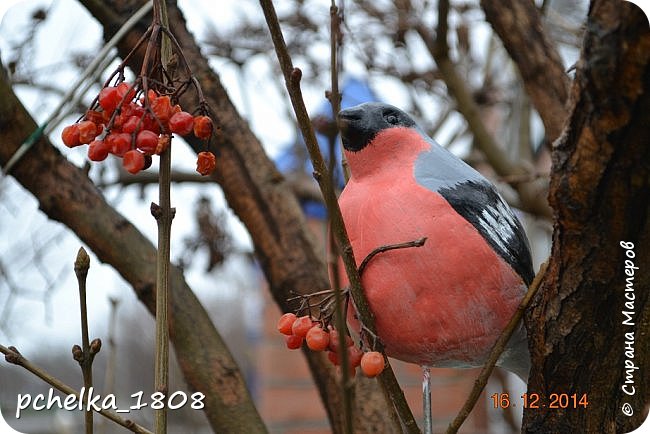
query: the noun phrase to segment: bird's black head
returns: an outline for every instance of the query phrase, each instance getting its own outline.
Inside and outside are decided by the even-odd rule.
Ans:
[[[391,105],[382,103],[373,102],[366,103],[340,111],[338,115],[338,122],[341,133],[343,145],[346,150],[355,152],[359,151],[368,145],[381,130],[397,127],[413,127],[416,125],[412,118],[401,110]]]

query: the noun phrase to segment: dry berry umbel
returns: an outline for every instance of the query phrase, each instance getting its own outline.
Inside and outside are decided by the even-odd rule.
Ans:
[[[309,315],[296,316],[296,314],[290,312],[282,315],[279,319],[277,325],[277,330],[284,335],[286,347],[290,349],[300,349],[304,341],[311,351],[326,351],[329,361],[336,366],[340,366],[343,359],[339,353],[339,332],[330,325],[326,326],[323,320],[313,318]],[[345,342],[347,354],[348,368],[350,375],[354,376],[357,367],[361,365],[363,374],[370,377],[378,376],[384,369],[384,360],[382,354],[374,351],[366,353],[356,346],[350,336],[345,335]],[[375,354],[379,354],[381,360],[380,364]],[[362,367],[364,358],[366,367]]]
[[[197,80],[191,71],[180,46],[174,35],[154,17],[154,21],[133,49],[111,75],[86,113],[78,122],[63,129],[62,140],[66,146],[71,147],[93,143],[89,148],[89,159],[93,161],[103,161],[109,153],[121,159],[128,155],[129,160],[122,164],[133,174],[150,166],[150,156],[163,153],[170,146],[172,134],[183,136],[192,135],[205,142],[204,149],[208,149],[213,130],[213,120],[209,117],[210,110]],[[124,71],[128,60],[135,56],[145,43],[147,45],[139,74],[132,83],[125,81]],[[216,165],[216,157],[208,150],[200,153],[197,160],[197,171],[203,175],[211,173]],[[163,37],[168,38],[176,60],[174,70],[167,70],[161,61],[160,51]],[[194,88],[198,103],[195,110],[184,110],[178,103],[182,95],[190,88]]]
[[[80,122],[64,127],[61,140],[70,148],[83,144],[92,143],[88,150],[89,159],[93,161],[103,161],[109,153],[122,159],[129,154],[129,161],[122,164],[131,173],[136,173],[143,169],[142,157],[158,154],[165,150],[170,141],[170,133],[186,136],[194,132],[196,137],[203,140],[209,139],[212,131],[212,121],[208,116],[202,115],[194,117],[190,113],[183,111],[179,105],[173,105],[169,95],[160,95],[150,88],[145,99],[139,80],[133,86],[123,81],[117,85],[103,88],[100,92],[95,106],[88,110]],[[210,151],[204,151],[199,154],[197,161],[197,171],[203,175],[211,173],[216,165],[216,158]]]

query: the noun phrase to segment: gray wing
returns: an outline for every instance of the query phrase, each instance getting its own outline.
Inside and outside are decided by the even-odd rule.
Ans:
[[[424,187],[443,196],[457,213],[474,226],[486,241],[522,278],[526,285],[530,285],[534,276],[529,245],[522,225],[509,207],[498,193],[493,185],[478,172],[429,138],[423,135],[432,146],[430,150],[420,154],[415,164],[414,175],[417,182]]]

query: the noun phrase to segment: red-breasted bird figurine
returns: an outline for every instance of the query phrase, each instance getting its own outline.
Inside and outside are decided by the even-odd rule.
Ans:
[[[450,367],[465,368],[481,366],[493,345],[518,306],[534,276],[528,242],[521,224],[490,182],[478,172],[429,138],[405,112],[391,105],[380,103],[367,103],[339,112],[338,119],[351,177],[339,200],[344,220],[358,264],[377,247],[428,238],[423,247],[392,250],[379,254],[369,261],[362,275],[365,293],[375,317],[377,333],[389,356],[423,366],[428,377],[428,367]],[[530,365],[525,328],[522,323],[496,365],[514,372],[526,382]]]

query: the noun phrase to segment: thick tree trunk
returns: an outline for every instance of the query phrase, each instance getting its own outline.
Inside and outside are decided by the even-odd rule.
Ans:
[[[46,139],[42,137],[12,170],[11,175],[39,201],[40,209],[50,218],[66,225],[103,261],[114,267],[133,288],[140,300],[155,314],[156,254],[154,246],[129,222],[112,208],[84,172],[67,161]],[[205,394],[205,414],[216,433],[265,433],[266,429],[249,395],[238,367],[201,304],[186,283],[180,270],[172,266],[170,280],[170,335],[181,369],[190,388]],[[4,166],[21,144],[38,126],[14,94],[4,74],[0,73],[0,165]],[[156,223],[151,216],[151,225]]]
[[[650,310],[649,306],[650,270],[650,129],[650,30],[645,16],[636,6],[616,0],[595,0],[590,9],[582,53],[572,91],[569,123],[554,148],[550,200],[555,212],[555,227],[551,262],[538,298],[527,316],[531,340],[533,366],[527,392],[540,394],[539,408],[525,409],[523,430],[530,433],[567,432],[605,433],[628,432],[644,420],[650,395]],[[568,408],[549,408],[553,394],[569,394]],[[570,396],[586,394],[589,400],[586,408],[574,402]]]

